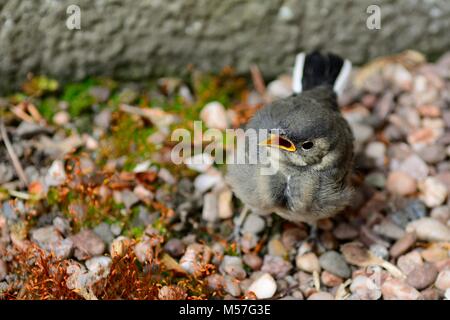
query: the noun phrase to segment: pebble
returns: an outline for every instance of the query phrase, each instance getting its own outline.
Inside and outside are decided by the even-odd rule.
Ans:
[[[176,183],[176,179],[175,178],[170,172],[170,171],[165,168],[160,168],[160,170],[158,172],[158,177],[165,182],[170,185],[174,185]]]
[[[105,243],[109,244],[114,240],[114,236],[112,232],[111,231],[110,225],[104,222],[102,222],[93,229],[93,230]]]
[[[154,199],[154,195],[151,191],[147,189],[143,186],[139,184],[133,190],[133,192],[139,200],[145,203],[147,203]]]
[[[101,112],[96,115],[95,114],[94,121],[95,125],[105,130],[106,130],[109,128],[111,121],[112,114],[110,110],[107,109],[103,109]]]
[[[426,217],[409,223],[406,228],[406,232],[415,232],[418,239],[426,241],[446,242],[450,241],[450,228],[436,219]]]
[[[261,267],[263,262],[262,258],[258,255],[254,253],[245,253],[243,257],[243,262],[253,270],[259,270]]]
[[[241,244],[241,248],[244,253],[248,253],[249,252],[254,248],[255,248],[258,243],[259,239],[260,238],[256,235],[252,233],[247,232],[243,234],[240,240]]]
[[[122,257],[126,252],[131,242],[132,241],[128,238],[124,236],[119,236],[111,242],[110,248],[109,252],[110,250],[111,257]]]
[[[310,295],[307,300],[334,300],[334,296],[331,294],[327,292],[324,292],[320,291],[322,292],[317,292]]]
[[[221,190],[218,196],[218,215],[220,219],[228,219],[232,217],[233,215],[232,199],[233,195],[231,191],[227,188],[222,190]]]
[[[436,262],[444,260],[448,258],[449,256],[449,250],[446,248],[442,246],[432,246],[428,248],[421,251],[421,254],[424,260],[430,262]]]
[[[425,204],[420,200],[415,199],[407,202],[405,206],[400,210],[389,216],[393,221],[395,223],[404,229],[407,225],[409,221],[419,219],[425,217],[427,214],[427,210]]]
[[[213,192],[209,192],[204,195],[203,202],[202,219],[208,222],[212,223],[218,220],[219,219],[217,203],[217,194]]]
[[[54,123],[60,126],[62,126],[66,124],[70,121],[70,116],[68,112],[64,111],[59,111],[54,115],[52,120],[53,120]]]
[[[105,276],[109,274],[110,267],[112,263],[112,259],[110,257],[104,256],[98,256],[90,259],[86,260],[85,264],[88,270],[96,274],[100,275]]]
[[[3,281],[6,277],[8,272],[6,262],[0,259],[0,281]]]
[[[200,154],[198,154],[186,159],[185,162],[186,165],[189,169],[202,173],[206,172],[209,168],[211,168],[214,162],[214,160],[211,156],[211,155],[204,153]]]
[[[270,274],[278,279],[280,279],[286,276],[292,268],[292,264],[288,261],[279,256],[264,255],[263,264],[261,270],[261,271],[270,273]]]
[[[282,79],[277,79],[270,82],[267,87],[267,91],[270,96],[277,99],[281,98],[285,98],[293,94],[292,90],[291,85]]]
[[[187,272],[194,275],[198,274],[207,263],[211,260],[212,256],[212,250],[208,246],[195,243],[191,243],[186,249],[184,255],[180,258],[179,263],[182,268]]]
[[[366,147],[365,151],[365,155],[369,158],[374,160],[376,165],[381,167],[384,163],[384,159],[386,152],[386,147],[384,143],[375,141],[376,142],[370,142]]]
[[[99,145],[98,141],[91,136],[86,134],[87,135],[83,135],[84,142],[87,149],[93,151],[98,149]]]
[[[405,233],[405,235],[394,243],[391,247],[390,250],[390,255],[395,258],[401,255],[409,250],[414,244],[417,238],[416,237],[415,233]]]
[[[225,276],[224,279],[224,284],[223,286],[225,291],[231,295],[235,297],[239,297],[241,294],[241,289],[239,285],[239,281],[229,276]]]
[[[450,220],[450,206],[440,206],[432,209],[430,213],[430,217],[440,221],[440,222],[445,223]]]
[[[387,190],[394,194],[404,196],[412,194],[416,192],[417,186],[416,182],[413,177],[406,173],[401,171],[391,171],[388,176],[387,180],[386,185]]]
[[[227,114],[223,105],[219,102],[214,101],[209,103],[204,106],[200,113],[200,119],[205,122],[206,127],[211,128],[215,128],[221,130],[225,130],[228,126]]]
[[[343,278],[349,278],[351,274],[350,268],[344,259],[342,255],[335,251],[328,251],[320,256],[319,261],[322,268],[327,271],[333,274]]]
[[[272,297],[275,293],[277,289],[277,285],[273,277],[268,273],[264,273],[252,283],[248,289],[248,291],[250,291],[254,293],[258,299],[268,299]]]
[[[386,182],[387,181],[385,176],[383,173],[379,172],[372,172],[365,176],[365,183],[376,188],[382,189],[385,188]]]
[[[225,280],[223,275],[219,274],[213,274],[211,275],[210,275],[205,278],[206,282],[208,288],[215,291],[222,289],[224,285]]]
[[[426,178],[428,174],[429,170],[427,165],[418,155],[414,154],[406,158],[400,165],[398,169],[398,170],[403,172],[409,175],[413,178],[419,181]]]
[[[444,291],[449,289],[450,287],[450,269],[446,269],[448,270],[444,270],[440,271],[437,277],[435,284],[435,286],[439,289]]]
[[[253,214],[248,215],[247,219],[245,221],[242,229],[244,233],[248,233],[257,234],[264,230],[265,226],[265,221],[261,216],[251,213]]]
[[[289,228],[282,232],[281,241],[286,249],[289,250],[293,249],[300,241],[306,239],[308,235],[306,231],[302,229],[298,228]]]
[[[446,151],[444,146],[437,144],[432,144],[434,145],[430,145],[426,146],[418,151],[419,156],[427,163],[433,165],[438,163],[442,161],[446,158]]]
[[[382,295],[385,300],[420,300],[422,297],[419,291],[402,281],[398,279],[388,279],[383,283],[381,287]]]
[[[241,279],[239,280],[245,279],[246,275],[246,271],[244,270],[242,260],[240,257],[234,256],[225,255],[220,266],[221,273],[225,273],[229,275],[234,278]]]
[[[378,244],[372,244],[369,249],[370,252],[375,256],[380,258],[384,260],[387,260],[389,256],[389,252],[387,248],[385,246]]]
[[[55,160],[50,167],[44,179],[46,186],[50,187],[51,186],[58,186],[62,184],[66,181],[66,176],[63,163],[61,160]]]
[[[134,252],[139,262],[143,263],[148,262],[149,257],[150,258],[149,254],[151,249],[151,244],[149,240],[148,239],[143,239],[134,246]]]
[[[74,254],[77,259],[81,260],[85,260],[93,256],[101,255],[105,250],[105,244],[103,240],[96,234],[91,230],[86,229],[82,231],[71,237],[75,248]]]
[[[351,129],[353,133],[355,139],[355,143],[362,144],[368,141],[373,137],[374,133],[374,132],[373,128],[367,125],[362,124],[358,123],[350,123]]]
[[[355,239],[358,235],[359,234],[358,230],[349,224],[347,223],[341,223],[337,225],[337,227],[333,229],[333,234],[337,239],[342,240],[348,240]]]
[[[323,271],[321,274],[321,281],[325,286],[330,287],[335,287],[343,283],[343,279],[327,271]]]
[[[67,258],[71,255],[74,244],[71,239],[64,239],[54,226],[42,227],[44,228],[35,229],[31,234],[31,240],[39,245],[43,249],[49,252],[53,252],[58,259],[63,259]]]
[[[386,219],[381,222],[381,223],[374,226],[373,228],[374,232],[387,238],[397,240],[401,238],[405,235],[405,231],[397,225],[387,219]]]
[[[419,183],[419,190],[421,191],[420,198],[429,207],[436,207],[444,203],[445,199],[447,198],[448,192],[447,187],[441,181],[434,177],[428,177],[423,181]]]
[[[127,189],[126,189],[119,192],[118,190],[114,190],[113,194],[116,203],[123,203],[126,209],[128,209],[128,210],[133,206],[139,202],[139,199],[134,192]]]
[[[158,293],[158,299],[161,300],[184,300],[187,298],[187,294],[184,289],[178,286],[174,286],[173,285],[169,286],[165,286],[161,287]]]
[[[168,240],[166,244],[164,246],[164,250],[168,253],[173,257],[177,258],[183,255],[183,254],[185,250],[185,246],[183,242],[179,239],[175,238],[171,238],[173,239]]]
[[[111,91],[109,88],[101,86],[94,86],[89,89],[89,93],[92,97],[96,99],[97,102],[106,102],[110,96]]]
[[[303,255],[298,255],[296,258],[296,265],[298,269],[311,273],[315,271],[319,273],[321,269],[320,265],[319,260],[315,253],[310,252]]]
[[[359,275],[354,277],[350,286],[350,291],[357,296],[358,299],[363,300],[377,300],[381,298],[382,293],[381,289],[375,282],[372,278],[363,275]]]
[[[364,244],[369,247],[374,244],[378,244],[387,247],[389,247],[389,242],[386,241],[379,236],[371,229],[368,226],[364,225],[360,227],[360,231],[359,240]]]
[[[61,217],[56,217],[53,221],[53,225],[56,229],[56,230],[62,234],[66,235],[71,230],[70,226],[70,222],[66,219]]]
[[[421,291],[421,294],[424,300],[439,300],[440,297],[439,290],[433,287],[431,287]]]
[[[223,179],[220,173],[214,170],[212,171],[208,171],[207,173],[201,174],[196,177],[194,181],[194,186],[197,193],[202,194],[217,185],[221,183]]]
[[[413,251],[409,253],[401,256],[400,256],[397,261],[397,265],[405,275],[414,270],[414,268],[419,267],[423,265],[423,260],[419,252],[417,251]]]
[[[288,253],[282,242],[278,239],[274,238],[275,239],[271,239],[268,244],[268,254],[271,255],[275,256],[286,257]]]
[[[414,267],[407,275],[406,282],[413,287],[420,290],[424,289],[432,284],[436,279],[438,272],[436,268],[433,264],[429,263],[424,264],[419,266]]]

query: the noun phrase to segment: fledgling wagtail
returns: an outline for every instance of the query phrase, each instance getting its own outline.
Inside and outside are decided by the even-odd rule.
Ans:
[[[248,123],[246,129],[266,129],[272,133],[266,141],[258,141],[258,152],[270,147],[269,157],[279,162],[279,169],[275,174],[269,175],[261,174],[262,164],[229,164],[226,177],[235,194],[246,206],[257,212],[273,212],[292,222],[306,222],[312,225],[318,220],[332,216],[343,210],[352,199],[353,190],[350,184],[350,174],[353,161],[353,137],[350,127],[339,111],[337,100],[337,95],[341,93],[350,75],[351,62],[331,53],[324,54],[318,52],[297,54],[293,76],[293,96],[275,101],[258,111]]]

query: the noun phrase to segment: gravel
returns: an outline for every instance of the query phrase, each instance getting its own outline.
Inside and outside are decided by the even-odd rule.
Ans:
[[[80,294],[96,281],[107,275],[114,259],[124,258],[130,248],[136,256],[141,273],[153,272],[158,277],[164,263],[177,270],[177,279],[199,281],[209,288],[205,296],[212,297],[212,290],[222,291],[224,299],[298,299],[320,300],[336,298],[354,300],[405,299],[450,299],[450,259],[448,247],[450,240],[450,127],[448,61],[445,67],[431,63],[419,68],[405,67],[401,57],[383,61],[371,80],[358,87],[351,84],[341,109],[355,135],[355,174],[351,176],[355,190],[355,199],[341,214],[318,222],[318,237],[312,241],[308,224],[294,224],[274,215],[264,215],[251,210],[243,224],[238,242],[232,236],[242,205],[228,188],[221,166],[216,166],[214,157],[206,153],[191,157],[186,166],[171,166],[170,159],[170,124],[185,126],[183,111],[188,110],[194,116],[200,106],[196,121],[203,118],[207,128],[241,127],[263,101],[289,95],[290,75],[282,75],[268,85],[265,98],[253,89],[222,104],[212,91],[207,103],[181,79],[159,79],[157,88],[142,90],[102,85],[88,89],[95,103],[79,116],[74,116],[69,102],[58,101],[56,112],[48,117],[49,125],[40,120],[26,121],[7,110],[5,124],[20,162],[30,181],[30,185],[22,186],[8,156],[0,153],[0,285],[5,292],[7,286],[20,284],[13,259],[32,243],[55,255],[56,261],[68,266],[67,286]],[[157,289],[155,298],[167,300],[190,296],[194,291],[162,283]],[[129,116],[133,141],[117,147],[117,132]],[[185,96],[186,107],[171,113],[172,98]],[[130,105],[155,99],[165,108]],[[119,112],[111,108],[111,97],[117,97],[122,104]],[[146,146],[138,144],[142,132]],[[18,102],[0,98],[15,107]],[[42,98],[37,95],[34,99],[41,106]],[[46,92],[44,97],[54,98],[51,92]],[[198,145],[199,137],[195,135],[193,144]],[[17,286],[11,293],[22,292]],[[404,276],[400,277],[396,266]]]

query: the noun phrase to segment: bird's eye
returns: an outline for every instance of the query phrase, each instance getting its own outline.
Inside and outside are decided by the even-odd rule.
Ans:
[[[305,141],[307,142],[303,142],[301,146],[303,148],[301,149],[307,150],[311,149],[314,145],[314,143],[310,141]]]

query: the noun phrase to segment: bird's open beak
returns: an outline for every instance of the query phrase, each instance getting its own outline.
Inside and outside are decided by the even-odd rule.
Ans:
[[[280,135],[271,134],[269,138],[258,145],[265,146],[275,147],[291,152],[295,152],[296,148],[294,144],[289,140],[283,137],[278,136]]]

